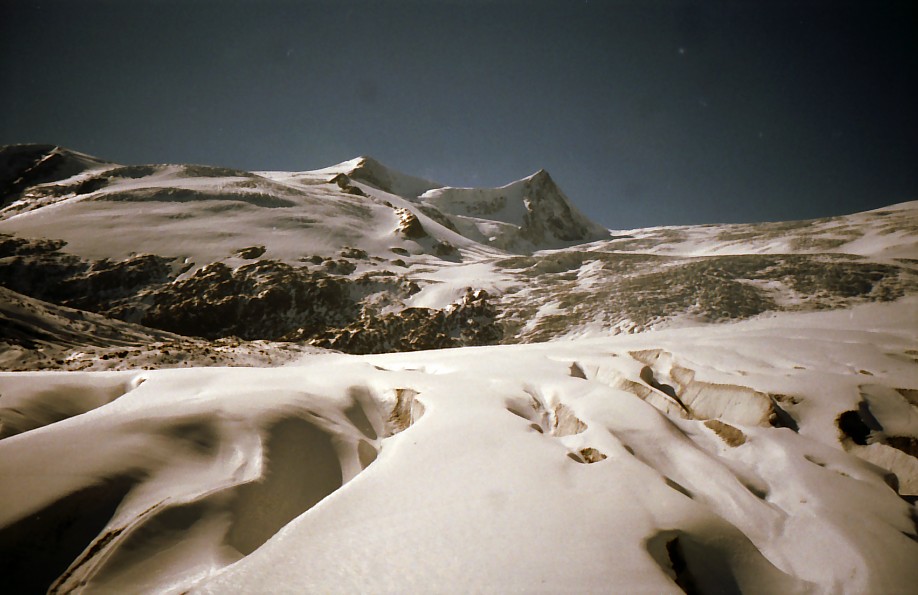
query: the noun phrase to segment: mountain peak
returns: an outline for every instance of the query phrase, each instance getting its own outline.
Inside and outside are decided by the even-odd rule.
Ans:
[[[7,200],[16,195],[27,186],[62,180],[85,171],[111,165],[109,162],[56,145],[46,144],[17,144],[0,147],[0,196]],[[0,207],[5,204],[0,199]]]
[[[452,217],[457,228],[464,230],[478,241],[511,251],[529,251],[554,248],[601,239],[609,236],[608,230],[590,220],[578,211],[544,168],[534,174],[497,188],[441,188],[430,191],[420,197],[424,204],[431,206]]]
[[[365,167],[389,169],[378,160],[368,155],[361,155],[353,160],[356,164],[357,167]]]
[[[520,187],[530,187],[534,185],[541,187],[557,187],[557,185],[546,170],[544,168],[540,168],[539,170],[525,177],[500,187],[506,189],[510,189]]]
[[[344,173],[356,181],[364,183],[383,191],[409,198],[414,198],[431,189],[442,187],[441,184],[400,172],[385,165],[373,157],[367,155],[363,155],[320,171],[334,171],[338,173]]]

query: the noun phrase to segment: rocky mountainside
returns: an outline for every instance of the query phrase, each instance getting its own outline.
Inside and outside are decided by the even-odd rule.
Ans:
[[[834,309],[868,301],[890,301],[918,292],[918,203],[907,203],[871,212],[807,222],[656,228],[609,233],[578,211],[545,171],[496,189],[449,188],[392,170],[366,156],[320,170],[296,172],[250,172],[195,165],[118,165],[58,147],[26,145],[0,148],[0,285],[20,306],[2,312],[7,366],[84,366],[90,357],[71,358],[74,352],[96,354],[116,348],[87,340],[83,350],[23,319],[65,308],[99,316],[113,324],[129,324],[134,347],[141,348],[163,332],[192,341],[275,341],[360,353],[369,353],[550,340],[554,338],[741,320],[784,310]]]

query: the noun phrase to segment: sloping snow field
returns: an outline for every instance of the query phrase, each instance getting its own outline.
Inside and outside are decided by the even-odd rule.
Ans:
[[[869,305],[846,311],[787,314],[729,325],[537,344],[369,356],[312,355],[282,368],[218,368],[90,373],[1,373],[0,448],[0,548],[20,543],[1,564],[14,592],[85,590],[89,592],[619,592],[906,593],[918,583],[915,507],[898,495],[890,472],[844,450],[872,448],[852,444],[837,422],[845,411],[869,410],[881,433],[918,438],[916,298]],[[914,459],[904,455],[896,468],[899,482],[916,482]]]

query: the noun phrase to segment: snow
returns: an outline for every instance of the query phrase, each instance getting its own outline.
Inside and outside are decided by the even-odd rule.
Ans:
[[[914,509],[886,484],[888,472],[845,451],[834,419],[864,399],[887,432],[918,437],[918,421],[899,391],[918,388],[916,300],[912,298],[833,312],[786,314],[729,325],[537,344],[370,356],[310,355],[282,368],[207,368],[96,373],[0,373],[4,425],[14,408],[37,426],[0,439],[0,526],[13,526],[36,515],[66,518],[75,493],[109,483],[93,526],[77,537],[85,556],[70,567],[35,571],[65,590],[85,581],[88,591],[301,592],[462,592],[477,591],[678,592],[671,556],[683,555],[696,586],[704,591],[729,585],[745,592],[906,592],[917,579]],[[721,426],[679,414],[653,386],[680,381],[719,385]],[[800,431],[759,422],[757,394],[793,396],[784,403]],[[719,434],[731,426],[734,446]]]
[[[533,176],[501,187],[491,189],[479,188],[459,188],[447,187],[431,190],[421,195],[420,199],[440,208],[447,212],[462,216],[502,222],[517,226],[522,226],[526,212],[525,197],[527,190],[525,182],[530,180]]]
[[[733,255],[740,254],[841,253],[890,259],[897,258],[918,258],[918,250],[914,238],[914,229],[918,228],[918,201],[909,201],[883,208],[844,216],[809,221],[748,224],[655,227],[630,230],[612,230],[613,236],[621,239],[608,245],[621,245],[627,251],[630,241],[643,240],[652,242],[652,247],[642,246],[640,252],[672,255],[693,256]],[[595,248],[605,248],[607,245],[596,245]]]
[[[0,570],[11,592],[46,591],[198,593],[273,592],[596,592],[905,593],[918,584],[918,457],[918,298],[903,280],[903,297],[828,311],[764,312],[742,322],[703,324],[688,310],[662,329],[632,334],[637,322],[606,319],[609,302],[629,275],[663,272],[673,261],[641,257],[614,274],[621,255],[844,254],[908,268],[917,256],[918,201],[843,217],[805,222],[648,228],[569,248],[560,236],[581,224],[589,237],[598,230],[570,206],[544,171],[498,189],[455,189],[396,172],[365,156],[315,171],[247,173],[178,165],[140,166],[140,174],[73,153],[75,175],[57,183],[64,189],[110,174],[108,181],[81,194],[37,185],[35,197],[0,212],[0,233],[67,239],[66,250],[90,258],[121,258],[139,251],[174,257],[191,272],[214,261],[240,267],[242,247],[265,246],[264,258],[300,265],[312,255],[336,255],[347,246],[367,251],[354,273],[393,270],[420,287],[395,307],[444,308],[473,288],[522,303],[499,302],[506,322],[519,322],[522,338],[548,327],[556,341],[360,357],[265,341],[204,342],[49,304],[0,288],[0,322],[28,340],[0,354],[2,369],[64,360],[80,372],[0,372]],[[782,279],[742,279],[770,294],[780,306],[795,307],[809,299]],[[541,220],[533,215],[534,185],[547,189]],[[397,229],[414,215],[425,232],[409,238]],[[818,274],[821,260],[813,259],[807,274]]]
[[[608,237],[608,232],[588,219],[576,209],[543,169],[528,177],[497,188],[458,188],[446,187],[430,190],[417,197],[420,202],[447,214],[462,234],[479,242],[510,251],[527,251],[558,247]]]
[[[490,262],[474,262],[427,268],[419,267],[412,273],[415,279],[427,282],[420,291],[406,301],[406,305],[411,307],[442,308],[460,299],[470,288],[483,289],[493,294],[499,294],[512,282],[508,275],[500,271]]]
[[[309,172],[310,176],[326,176],[331,177],[340,173],[348,175],[355,179],[369,184],[380,190],[399,196],[415,198],[427,191],[442,186],[441,184],[399,172],[385,166],[371,157],[363,156],[329,167]]]
[[[287,207],[275,208],[253,201],[248,193],[234,194],[209,180],[213,194],[192,202],[183,201],[180,194],[174,201],[167,196],[148,201],[138,197],[136,183],[123,190],[118,185],[88,196],[61,202],[54,206],[20,214],[0,222],[0,229],[23,236],[54,237],[68,241],[68,250],[91,258],[124,257],[132,253],[151,253],[188,259],[201,265],[226,258],[238,250],[253,245],[268,245],[268,256],[290,262],[314,254],[333,254],[344,244],[381,253],[391,245],[399,245],[398,238],[379,238],[386,226],[396,227],[396,217],[385,207],[341,195],[331,186],[314,188],[309,194],[291,195]],[[143,188],[167,188],[167,178],[159,178]],[[185,179],[175,179],[169,189],[180,190],[188,187]],[[368,220],[379,226],[374,233],[366,234]]]
[[[21,212],[7,211],[0,222],[0,232],[27,237],[50,237],[68,241],[67,251],[89,258],[124,258],[136,253],[152,253],[194,263],[188,274],[207,263],[228,260],[239,250],[254,245],[266,245],[266,257],[297,265],[311,255],[334,255],[344,247],[355,247],[375,255],[391,255],[391,248],[401,248],[416,256],[426,251],[416,241],[398,236],[396,207],[409,210],[419,218],[431,239],[426,242],[445,241],[471,256],[495,255],[501,252],[468,239],[429,219],[410,198],[412,192],[427,190],[434,184],[389,169],[368,158],[360,158],[328,168],[303,172],[259,172],[255,174],[191,176],[182,165],[153,166],[150,175],[112,178],[105,187],[85,194],[64,196],[46,205]],[[330,181],[337,173],[352,173],[356,170],[373,174],[365,179],[386,181],[384,190],[355,177],[353,184],[368,196],[352,196]]]

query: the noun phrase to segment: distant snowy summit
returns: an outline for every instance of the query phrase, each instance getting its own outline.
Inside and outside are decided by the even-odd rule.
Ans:
[[[111,164],[99,159],[54,145],[28,144],[24,145],[9,145],[0,147],[0,208],[4,207],[21,195],[26,188],[33,185],[57,182],[91,170],[108,168]]]
[[[362,156],[328,167],[314,171],[314,173],[343,174],[354,180],[367,184],[385,192],[409,198],[414,198],[431,189],[442,187],[442,185],[431,181],[392,170],[375,159],[368,156]]]
[[[40,218],[46,231],[47,220],[41,208],[55,204],[54,218],[63,226],[67,219],[91,217],[90,209],[129,228],[147,223],[136,219],[137,211],[131,203],[186,203],[179,225],[157,220],[158,234],[144,250],[163,254],[157,243],[193,222],[239,238],[263,231],[258,224],[269,218],[255,215],[254,208],[286,207],[284,211],[270,214],[271,229],[290,228],[290,220],[310,221],[309,232],[300,224],[301,235],[314,235],[314,240],[299,238],[297,245],[345,240],[340,246],[322,245],[326,249],[353,246],[376,253],[380,247],[372,239],[384,239],[388,231],[408,231],[411,245],[399,246],[412,255],[458,253],[464,250],[494,249],[511,253],[529,253],[544,249],[554,249],[609,238],[608,230],[590,220],[578,210],[544,170],[500,188],[453,188],[396,171],[366,155],[318,170],[295,172],[252,172],[196,165],[156,165],[122,166],[53,145],[12,145],[0,148],[0,222],[16,217],[18,223],[8,225],[24,230],[32,217]],[[215,208],[215,202],[235,202],[234,216],[244,209],[253,214],[243,227],[226,226],[228,209]],[[202,260],[226,257],[240,247],[223,246]],[[290,261],[289,249],[276,241],[266,247]],[[134,252],[144,234],[130,234]],[[79,246],[79,238],[63,236],[65,240]],[[99,202],[119,202],[126,209],[110,204],[103,206]],[[399,223],[390,227],[393,213]],[[355,237],[354,230],[359,229],[364,238]]]
[[[608,230],[590,220],[577,209],[545,170],[541,169],[530,176],[498,188],[456,188],[394,171],[371,157],[363,156],[316,172],[344,174],[351,179],[416,202],[424,213],[464,236],[477,242],[511,252],[529,252],[540,249],[557,248],[609,238]]]
[[[555,248],[609,238],[609,232],[589,219],[577,210],[545,170],[540,170],[533,175],[502,187],[491,189],[465,188],[441,188],[429,190],[419,197],[423,204],[446,214],[462,234],[475,240],[512,252],[524,252],[535,249]]]

